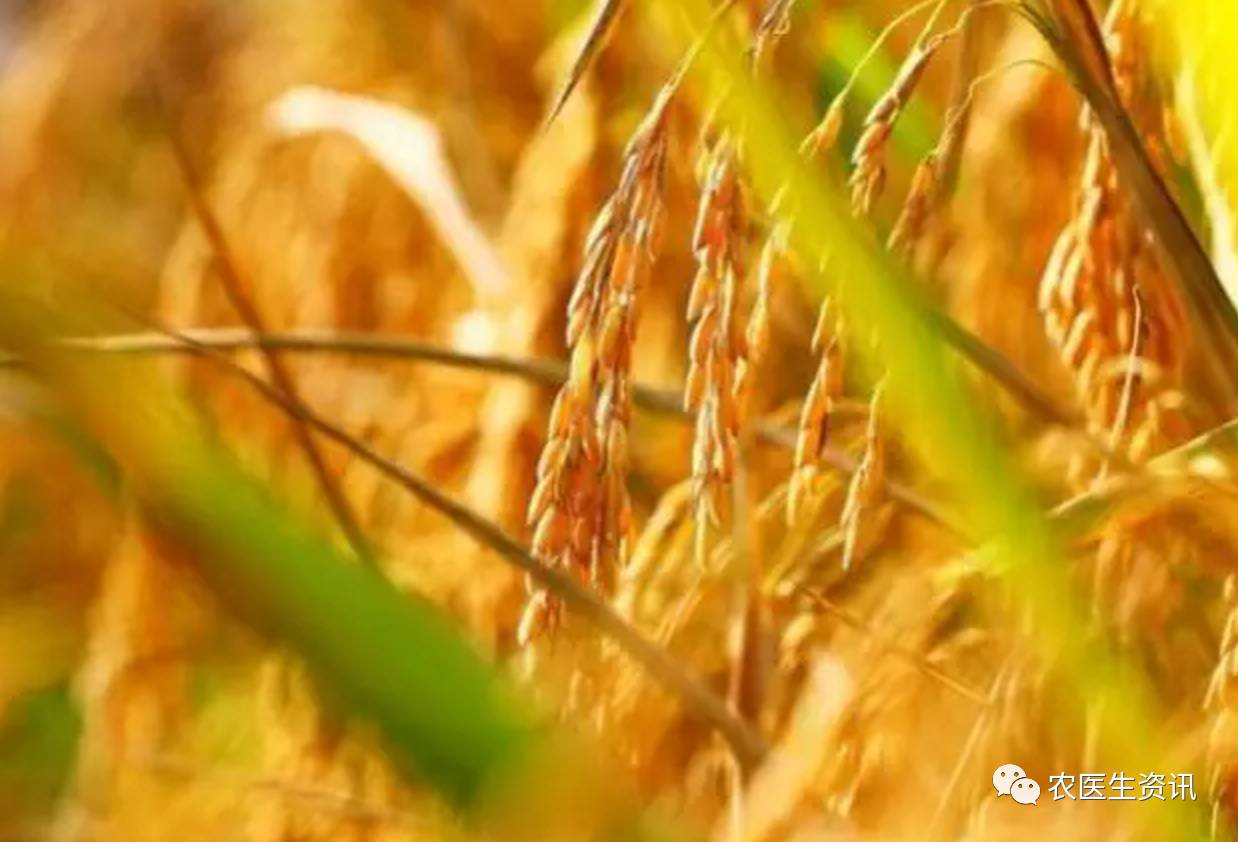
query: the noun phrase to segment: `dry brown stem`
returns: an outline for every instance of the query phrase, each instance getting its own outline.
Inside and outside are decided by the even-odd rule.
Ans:
[[[246,283],[238,260],[231,248],[221,223],[207,198],[202,180],[180,135],[174,129],[169,131],[169,137],[187,192],[191,207],[217,259],[220,282],[230,302],[241,318],[254,333],[260,336],[266,332],[264,319],[246,289]],[[357,557],[364,561],[373,561],[370,548],[353,510],[307,427],[295,415],[292,419],[293,432],[315,475],[329,507]],[[300,404],[301,400],[293,377],[276,351],[268,348],[260,348],[273,383],[293,404]]]

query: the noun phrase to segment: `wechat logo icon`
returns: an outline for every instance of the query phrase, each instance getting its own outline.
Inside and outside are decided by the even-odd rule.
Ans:
[[[998,796],[1009,795],[1016,802],[1023,805],[1035,805],[1040,797],[1041,791],[1040,785],[1034,780],[1030,778],[1022,768],[1015,764],[1004,764],[996,769],[993,774],[992,781]]]

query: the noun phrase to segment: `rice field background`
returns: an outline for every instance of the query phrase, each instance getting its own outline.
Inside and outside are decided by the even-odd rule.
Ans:
[[[1238,40],[1238,8],[1228,0],[512,0],[114,0],[0,1],[0,840],[75,842],[402,840],[814,840],[1233,839],[1238,829],[1238,154],[1229,50]]]

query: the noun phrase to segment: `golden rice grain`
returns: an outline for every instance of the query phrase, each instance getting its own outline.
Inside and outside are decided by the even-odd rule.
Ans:
[[[903,63],[894,81],[872,108],[865,119],[860,138],[852,154],[853,171],[849,181],[853,210],[859,215],[867,216],[884,188],[887,176],[886,151],[894,127],[924,74],[932,58],[955,33],[958,28],[929,37],[931,22],[919,42]]]
[[[705,525],[718,522],[722,491],[734,474],[741,415],[741,374],[749,355],[740,312],[741,287],[747,276],[747,238],[748,216],[743,186],[738,175],[737,151],[730,136],[722,136],[707,150],[703,161],[700,199],[692,246],[698,267],[690,295],[688,317],[693,326],[689,350],[689,370],[685,391],[685,408],[697,416],[692,463],[692,474],[699,528],[698,557],[703,563]]]
[[[1185,357],[1185,317],[1175,287],[1162,271],[1145,229],[1123,193],[1103,129],[1088,115],[1085,120],[1087,148],[1075,212],[1056,242],[1041,281],[1039,303],[1047,334],[1074,377],[1076,390],[1093,432],[1124,448],[1129,458],[1139,463],[1184,434],[1182,417],[1168,408],[1176,404]],[[1118,86],[1132,107],[1140,104],[1145,71],[1130,53],[1138,44],[1139,24],[1126,4],[1116,4],[1106,23]]]
[[[607,594],[613,587],[616,568],[626,560],[631,540],[631,506],[627,492],[627,429],[631,411],[630,356],[638,319],[638,300],[658,245],[667,140],[667,119],[674,86],[664,88],[627,148],[618,186],[598,215],[586,242],[583,264],[568,305],[567,340],[571,352],[570,375],[552,405],[546,442],[537,469],[537,483],[528,508],[528,521],[534,526],[533,551],[539,558],[569,570]],[[559,607],[553,598],[535,589],[520,623],[521,640],[558,623]]]
[[[874,391],[870,403],[864,453],[856,473],[852,476],[840,519],[840,524],[844,537],[842,556],[842,568],[849,571],[854,561],[860,538],[863,517],[879,500],[884,486],[886,461],[884,444],[880,434],[880,427],[883,386],[879,385]]]

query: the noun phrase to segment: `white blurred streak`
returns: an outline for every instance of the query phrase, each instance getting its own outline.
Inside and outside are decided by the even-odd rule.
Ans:
[[[452,325],[451,345],[455,350],[467,353],[483,355],[492,354],[499,350],[499,326],[493,313],[478,308],[467,312],[456,318]]]
[[[440,133],[433,123],[406,108],[360,96],[309,86],[291,88],[267,108],[267,119],[275,130],[288,137],[324,132],[344,133],[359,143],[423,211],[468,276],[479,299],[488,300],[503,296],[510,287],[509,276],[491,241],[477,225],[464,202],[449,162],[443,151]]]

